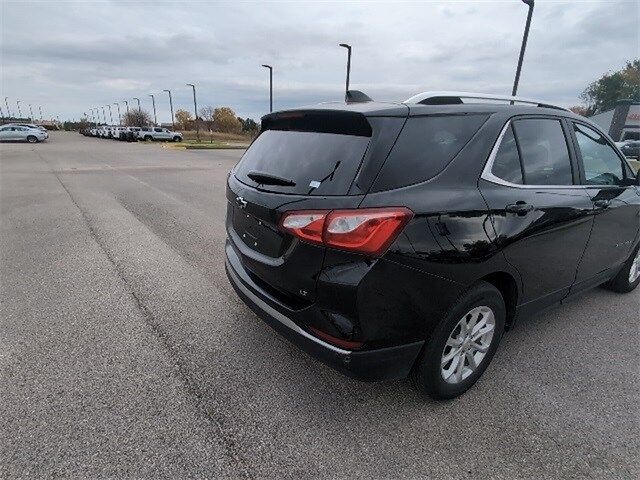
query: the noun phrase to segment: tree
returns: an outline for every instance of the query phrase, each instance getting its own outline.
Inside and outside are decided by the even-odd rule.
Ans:
[[[568,108],[570,109],[568,110],[572,111],[572,112],[582,116],[586,116],[588,115],[588,111],[587,107],[581,106],[573,106]]]
[[[253,119],[249,118],[243,119],[240,117],[238,117],[238,121],[242,124],[242,131],[245,132],[254,133],[258,131],[259,129],[259,125]]]
[[[205,125],[209,131],[214,129],[214,119],[215,111],[214,107],[210,106],[206,106],[201,108],[199,112],[200,117],[204,120]]]
[[[140,127],[145,126],[152,125],[152,119],[150,115],[146,110],[142,109],[138,109],[134,108],[129,110],[129,112],[125,113],[122,117],[123,124],[126,126],[136,126]]]
[[[192,120],[191,114],[187,111],[182,109],[178,109],[175,113],[175,119],[180,129],[184,130],[188,129],[189,125]]]
[[[636,59],[632,61],[627,61],[625,67],[618,71],[612,73],[608,72],[601,77],[590,84],[582,93],[579,97],[587,104],[587,113],[591,115],[612,109],[618,100],[625,99],[630,99],[636,101],[640,101],[640,59]]]
[[[227,133],[240,133],[242,130],[242,125],[231,108],[227,107],[220,107],[215,109],[214,114],[214,123],[216,131]]]

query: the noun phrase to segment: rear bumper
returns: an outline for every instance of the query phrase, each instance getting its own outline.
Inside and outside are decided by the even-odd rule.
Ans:
[[[313,336],[291,318],[290,313],[252,280],[243,267],[231,244],[227,240],[225,269],[230,282],[242,300],[269,325],[298,347],[324,363],[347,376],[364,381],[377,381],[403,378],[408,375],[424,343],[423,341],[392,347],[362,351],[351,351],[336,347]]]

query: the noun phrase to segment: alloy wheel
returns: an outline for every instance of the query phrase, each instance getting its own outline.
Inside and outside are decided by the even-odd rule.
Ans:
[[[640,276],[640,247],[630,267],[629,276],[629,283],[633,284]]]
[[[456,384],[463,381],[477,369],[484,359],[491,345],[495,331],[496,320],[493,310],[486,306],[477,306],[464,315],[451,332],[443,350],[441,358],[441,375],[446,382]]]

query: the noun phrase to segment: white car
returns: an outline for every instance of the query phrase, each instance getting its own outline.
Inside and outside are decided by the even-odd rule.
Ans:
[[[142,127],[138,134],[138,139],[147,141],[154,140],[159,140],[179,142],[183,139],[182,133],[169,130],[169,129],[161,127]]]
[[[112,138],[119,140],[124,140],[125,138],[126,127],[120,126],[114,126],[116,127],[112,127]]]
[[[41,131],[46,134],[45,135],[45,139],[49,137],[48,131],[45,127],[33,124],[19,123],[9,123],[11,124],[6,124],[3,126],[15,126],[26,127],[32,129],[36,129]]]
[[[0,128],[0,141],[26,141],[30,143],[35,143],[46,140],[48,138],[48,134],[37,128],[30,128],[25,126],[13,125],[5,125]]]

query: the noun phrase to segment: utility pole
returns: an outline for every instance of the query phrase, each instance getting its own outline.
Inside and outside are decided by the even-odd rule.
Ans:
[[[173,108],[172,101],[172,95],[170,90],[167,89],[163,90],[163,91],[168,93],[170,106],[171,115],[172,125],[172,129],[175,130],[175,125]]]
[[[117,106],[118,118],[119,122],[118,125],[122,125],[121,115],[120,113],[119,102],[118,104],[117,102],[113,104]]]
[[[193,90],[193,95],[194,105],[195,115],[196,133],[198,143],[200,141],[199,132],[199,126],[197,109],[196,90],[195,85],[193,84],[186,84],[187,86],[191,86]]]
[[[129,110],[128,103],[126,100],[123,100],[124,105],[125,104],[126,108],[126,112],[127,116],[129,114]]]
[[[108,105],[107,105],[110,115],[110,125],[113,125],[113,120],[111,106],[110,104]]]
[[[269,70],[269,85],[270,85],[269,89],[270,109],[270,113],[273,112],[273,70],[272,66],[267,64],[265,64],[261,65]]]
[[[513,86],[512,92],[512,96],[516,96],[525,51],[534,7],[534,0],[522,0],[529,8],[524,32],[519,56],[516,73]]]
[[[40,119],[42,123],[43,120],[42,107],[40,106],[38,106],[40,115]]]
[[[30,121],[33,121],[34,120],[33,115],[32,106],[33,105],[29,104],[30,117]]]
[[[340,43],[339,46],[347,49],[348,54],[347,55],[347,63],[346,78],[345,101],[347,100],[350,82],[350,77],[351,59],[352,49],[351,45],[344,43]]]
[[[22,101],[18,100],[16,102],[17,105],[18,115],[19,118],[22,118],[22,116],[20,108],[20,102]]]
[[[9,107],[8,101],[8,97],[5,97],[5,103],[7,111],[8,117],[11,117],[11,113]]]
[[[155,102],[155,98],[153,94],[149,94],[152,100],[153,111],[154,115],[154,125],[158,126],[157,119]]]
[[[135,97],[132,98],[137,101],[138,107],[139,112],[141,112],[140,101],[140,99]]]
[[[101,106],[102,110],[104,122],[105,126],[107,124],[105,111],[104,106]]]

